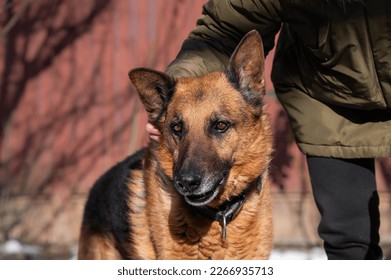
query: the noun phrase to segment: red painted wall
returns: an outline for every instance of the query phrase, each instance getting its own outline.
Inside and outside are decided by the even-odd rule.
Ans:
[[[162,70],[175,56],[183,40],[193,27],[205,1],[197,0],[120,0],[116,1],[96,0],[81,1],[75,0],[62,1],[58,0],[26,1],[8,1],[9,6],[0,16],[2,26],[0,46],[0,83],[1,87],[0,112],[1,127],[0,144],[0,187],[3,194],[37,194],[55,192],[86,192],[97,177],[110,166],[146,143],[146,134],[144,130],[146,116],[127,77],[127,73],[131,68],[139,66],[150,67]],[[298,152],[285,115],[274,96],[268,74],[269,111],[273,118],[276,141],[276,149],[272,172],[275,189],[282,188],[289,191],[308,189],[304,157]],[[379,180],[382,190],[390,185],[391,175],[389,162],[383,160],[378,172]],[[13,18],[18,19],[8,32],[5,28]],[[267,68],[270,72],[272,53],[268,59]]]

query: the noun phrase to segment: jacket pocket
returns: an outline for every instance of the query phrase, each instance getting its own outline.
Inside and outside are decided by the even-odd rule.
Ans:
[[[323,62],[327,61],[331,58],[330,35],[330,22],[327,20],[320,22],[318,27],[317,42],[316,46],[308,46],[308,49],[310,53],[313,57],[321,62]]]

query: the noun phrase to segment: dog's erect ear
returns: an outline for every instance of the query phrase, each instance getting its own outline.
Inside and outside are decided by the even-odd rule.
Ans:
[[[230,59],[228,70],[228,75],[231,82],[234,83],[248,101],[257,103],[261,102],[259,97],[264,94],[264,54],[262,41],[258,32],[254,30],[246,34],[236,48]]]
[[[157,71],[145,68],[137,68],[130,71],[128,75],[133,84],[137,90],[141,100],[148,114],[149,122],[153,123],[156,122],[160,115],[167,105],[170,99],[173,92],[175,86],[175,82],[173,78],[162,72]]]

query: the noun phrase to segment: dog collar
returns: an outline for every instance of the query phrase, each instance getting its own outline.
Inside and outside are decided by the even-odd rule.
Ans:
[[[214,221],[218,221],[220,223],[222,230],[221,237],[224,241],[226,238],[227,230],[227,226],[238,214],[242,208],[247,194],[252,184],[250,184],[244,191],[237,196],[228,201],[225,202],[216,209],[208,206],[204,207],[194,207],[201,215]],[[257,190],[260,192],[262,188],[262,179],[260,175],[257,180]]]

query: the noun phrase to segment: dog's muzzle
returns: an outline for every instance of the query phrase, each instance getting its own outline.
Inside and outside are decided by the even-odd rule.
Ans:
[[[187,203],[193,206],[202,206],[206,205],[214,199],[219,193],[222,187],[225,183],[227,177],[227,173],[225,172],[219,176],[202,176],[198,174],[194,173],[180,173],[174,177],[174,185],[177,190],[184,198]]]

